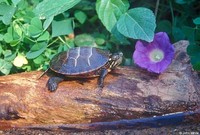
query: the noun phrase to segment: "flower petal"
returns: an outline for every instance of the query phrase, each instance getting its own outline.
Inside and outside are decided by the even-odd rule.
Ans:
[[[174,47],[170,42],[168,35],[164,32],[160,32],[155,34],[154,39],[151,43],[148,43],[144,41],[137,41],[136,43],[135,50],[133,54],[133,57],[135,64],[139,65],[141,67],[146,69],[151,72],[160,73],[164,72],[171,63],[173,58],[174,58]],[[163,52],[164,54],[164,55],[159,61],[157,60],[152,59],[152,55],[151,57],[152,51],[156,57],[161,55],[159,54],[160,51]],[[155,50],[161,50],[159,51],[158,51]]]

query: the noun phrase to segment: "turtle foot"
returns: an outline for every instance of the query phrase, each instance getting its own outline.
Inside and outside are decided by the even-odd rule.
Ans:
[[[47,85],[48,89],[51,93],[52,92],[56,91],[57,88],[59,83],[65,79],[58,77],[52,77],[48,80]]]

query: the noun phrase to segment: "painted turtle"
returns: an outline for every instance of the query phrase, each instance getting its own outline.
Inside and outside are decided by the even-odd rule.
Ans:
[[[103,84],[105,76],[106,76],[109,71],[117,66],[122,62],[122,58],[123,54],[122,52],[111,54],[109,51],[100,49],[93,47],[76,47],[66,51],[62,52],[54,56],[50,62],[50,65],[49,69],[55,73],[55,76],[49,78],[48,82],[47,83],[48,90],[52,92],[56,90],[58,86],[59,83],[65,79],[65,77],[70,77],[87,78],[92,77],[99,76],[98,85],[99,87],[103,87],[104,84]]]

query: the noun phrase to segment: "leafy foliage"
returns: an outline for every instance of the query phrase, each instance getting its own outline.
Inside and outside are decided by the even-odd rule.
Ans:
[[[113,52],[119,50],[125,53],[124,65],[128,65],[132,64],[132,54],[134,50],[134,45],[137,38],[149,42],[153,40],[155,32],[161,31],[166,32],[170,35],[172,42],[175,42],[182,39],[188,39],[191,43],[187,51],[191,58],[191,62],[195,70],[200,70],[199,48],[200,34],[200,18],[199,14],[200,9],[198,0],[178,0],[160,1],[158,9],[156,6],[156,1],[152,0],[149,1],[125,0],[60,0],[56,1],[50,0],[28,0],[0,0],[0,74],[5,75],[12,73],[35,70],[48,69],[49,61],[56,53],[66,50],[75,46],[94,46],[104,49],[108,49]],[[153,12],[153,11],[158,11],[156,17]]]

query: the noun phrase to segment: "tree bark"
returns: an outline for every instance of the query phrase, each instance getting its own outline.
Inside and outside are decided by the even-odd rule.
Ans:
[[[188,41],[181,41],[174,44],[176,51],[175,58],[169,68],[165,72],[160,75],[148,72],[136,66],[126,67],[120,67],[105,77],[105,87],[100,91],[97,87],[97,78],[80,80],[73,79],[60,83],[56,92],[49,92],[46,87],[46,83],[49,77],[46,75],[39,79],[38,78],[42,72],[38,71],[9,75],[0,77],[0,129],[3,130],[8,128],[29,126],[40,125],[67,124],[77,124],[114,121],[125,119],[134,119],[143,118],[178,112],[194,111],[198,112],[200,105],[200,86],[198,73],[193,71],[188,57],[186,53],[186,49],[188,45]],[[200,122],[200,116],[194,119]]]

